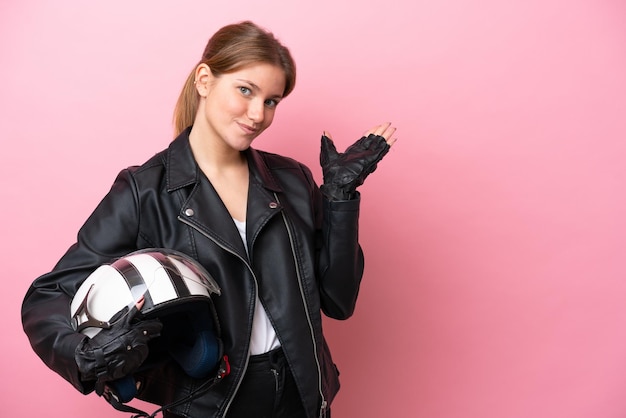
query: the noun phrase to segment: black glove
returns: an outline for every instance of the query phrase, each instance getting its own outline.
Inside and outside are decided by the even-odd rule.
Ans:
[[[130,310],[126,307],[117,313],[111,321],[112,325],[109,329],[103,329],[91,339],[87,338],[76,348],[75,359],[83,380],[88,381],[96,380],[96,392],[101,396],[106,382],[122,378],[135,372],[148,356],[148,342],[159,335],[163,324],[157,319],[148,320],[132,321],[138,310],[135,305]]]
[[[366,177],[376,169],[378,162],[389,152],[390,147],[383,136],[371,134],[359,139],[343,153],[338,153],[332,140],[325,135],[322,136],[321,145],[320,161],[323,173],[324,184],[320,187],[323,194],[330,200],[348,200],[353,198],[357,187],[363,184]]]

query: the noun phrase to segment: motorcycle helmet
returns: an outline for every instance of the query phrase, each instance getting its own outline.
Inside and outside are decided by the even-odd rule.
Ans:
[[[120,318],[120,312],[129,312],[134,305],[143,300],[138,316],[138,320],[157,318],[164,324],[159,342],[160,352],[165,351],[190,377],[205,378],[217,369],[219,379],[228,374],[227,360],[223,353],[219,324],[211,297],[220,296],[220,288],[207,271],[191,257],[173,250],[158,248],[151,248],[137,251],[98,267],[79,287],[70,305],[71,321],[73,328],[91,338],[109,327]],[[114,401],[127,402],[136,396],[134,378],[130,377],[112,383]]]

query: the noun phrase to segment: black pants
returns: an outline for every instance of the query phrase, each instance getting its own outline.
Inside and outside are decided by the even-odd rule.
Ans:
[[[247,370],[236,395],[227,413],[227,418],[306,418],[306,417],[296,385],[281,348],[263,354],[251,356]],[[180,418],[170,413],[165,413],[163,418]],[[330,411],[327,410],[326,418],[330,418]]]
[[[227,418],[307,418],[305,414],[296,385],[281,349],[280,348],[261,355],[251,356],[245,376],[227,414]]]

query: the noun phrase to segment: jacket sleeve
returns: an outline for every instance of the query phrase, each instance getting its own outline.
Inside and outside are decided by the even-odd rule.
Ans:
[[[315,190],[316,200],[321,205],[321,225],[319,235],[320,242],[318,268],[322,311],[328,316],[335,319],[348,319],[354,312],[363,272],[364,264],[363,253],[358,241],[358,226],[360,202],[360,196],[357,192],[355,199],[344,201],[330,201],[323,197],[316,186]]]
[[[33,349],[46,365],[69,382],[82,393],[87,393],[93,390],[93,382],[82,382],[74,357],[75,349],[85,336],[73,330],[70,323],[70,303],[80,284],[99,266],[134,250],[137,242],[138,218],[137,201],[134,183],[128,170],[124,170],[118,176],[111,189],[87,220],[78,233],[77,242],[71,246],[52,271],[36,279],[29,288],[22,304],[22,325]]]

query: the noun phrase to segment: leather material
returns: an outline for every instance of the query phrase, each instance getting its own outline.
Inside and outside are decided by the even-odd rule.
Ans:
[[[348,200],[353,198],[357,187],[363,184],[365,178],[375,170],[379,161],[389,152],[390,146],[383,136],[372,134],[362,137],[346,149],[344,153],[338,153],[332,140],[327,135],[322,135],[320,157],[320,162],[323,172],[324,183],[321,188],[325,196],[332,200]]]
[[[222,333],[225,354],[229,357],[232,373],[202,396],[171,411],[182,416],[218,417],[226,412],[246,369],[255,295],[257,291],[278,336],[309,416],[318,416],[321,402],[331,402],[339,388],[338,374],[322,332],[321,311],[332,318],[345,319],[353,314],[363,270],[363,255],[358,242],[359,198],[341,202],[329,201],[323,198],[308,168],[288,158],[252,149],[245,152],[250,168],[247,224],[248,256],[232,219],[212,186],[196,165],[189,145],[188,130],[171,143],[169,147],[142,165],[121,171],[111,189],[79,231],[77,242],[71,246],[51,272],[37,279],[27,293],[22,306],[23,326],[34,350],[47,365],[84,393],[93,391],[94,381],[82,381],[73,354],[84,337],[74,332],[70,324],[69,308],[71,299],[82,281],[100,265],[139,249],[151,247],[168,248],[186,253],[200,262],[219,284],[222,294],[214,299]],[[135,375],[140,384],[139,398],[162,405],[188,395],[203,382],[187,376],[175,362],[166,360],[163,365]]]
[[[125,377],[135,372],[147,358],[149,353],[148,342],[152,339],[159,336],[163,324],[157,319],[138,321],[132,321],[138,311],[134,305],[130,311],[126,308],[116,314],[109,329],[103,329],[92,338],[86,338],[77,348],[74,356],[83,380],[96,380],[96,391],[100,396],[103,392],[105,383]]]

